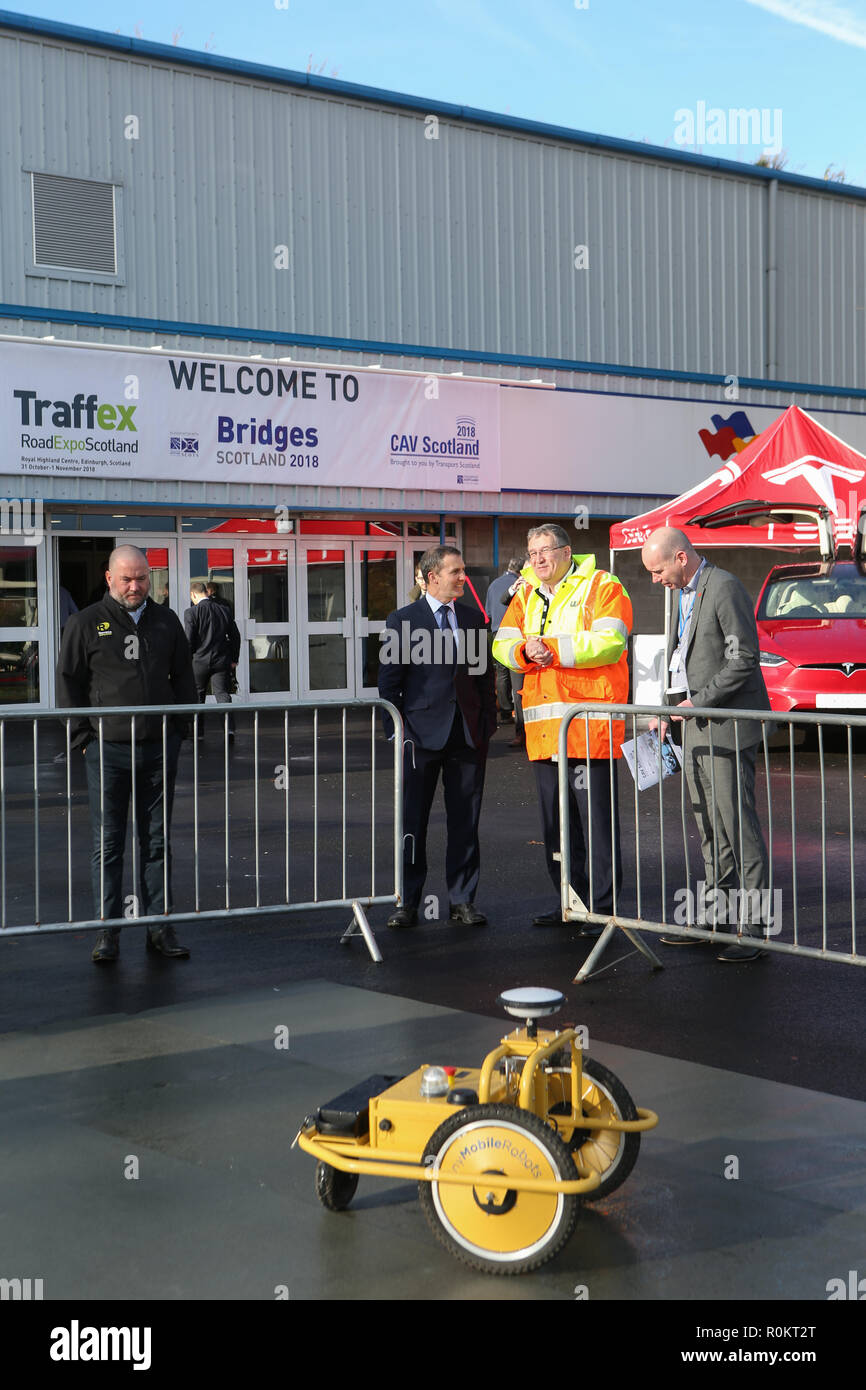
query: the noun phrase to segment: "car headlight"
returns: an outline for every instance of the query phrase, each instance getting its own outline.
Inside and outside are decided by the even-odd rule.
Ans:
[[[759,664],[763,666],[778,666],[783,664],[787,664],[786,658],[778,654],[768,651],[760,650],[759,655]]]

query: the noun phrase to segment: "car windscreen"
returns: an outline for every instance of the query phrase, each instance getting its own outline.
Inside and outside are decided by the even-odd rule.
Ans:
[[[827,576],[782,578],[768,585],[763,596],[757,619],[772,620],[831,618],[866,618],[866,578],[843,578],[832,574]]]

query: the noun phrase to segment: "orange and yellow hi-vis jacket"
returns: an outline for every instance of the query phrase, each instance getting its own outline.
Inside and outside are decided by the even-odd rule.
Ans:
[[[632,624],[632,606],[626,590],[617,577],[596,568],[594,555],[574,555],[572,571],[562,580],[552,597],[542,594],[535,572],[527,565],[493,642],[493,655],[504,667],[525,672],[522,695],[528,757],[533,761],[557,756],[561,720],[569,705],[586,702],[627,703],[629,682],[626,648]],[[622,719],[609,722],[607,714],[595,717],[575,716],[568,729],[568,757],[579,758],[619,758],[626,728]],[[526,658],[524,648],[527,637],[540,636],[554,655],[553,665],[542,669]]]

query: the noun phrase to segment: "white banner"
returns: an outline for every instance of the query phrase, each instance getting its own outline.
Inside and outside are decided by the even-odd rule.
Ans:
[[[495,492],[500,490],[498,385],[329,368],[307,364],[209,360],[156,352],[128,353],[19,342],[0,344],[0,438],[5,472],[146,479],[180,479]]]
[[[661,399],[649,396],[504,388],[502,404],[502,487],[508,489],[540,488],[550,492],[616,494],[677,495],[703,482],[757,434],[776,421],[788,403],[768,407],[752,403]],[[820,424],[861,452],[866,452],[866,413],[831,411],[808,407]]]

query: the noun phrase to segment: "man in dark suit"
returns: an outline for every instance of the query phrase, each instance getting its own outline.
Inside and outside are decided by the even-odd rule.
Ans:
[[[642,559],[653,580],[679,593],[668,643],[666,704],[765,711],[771,708],[759,663],[759,643],[752,602],[738,577],[714,566],[697,554],[685,534],[673,528],[658,528],[643,546]],[[684,720],[684,765],[693,809],[701,835],[708,899],[713,906],[713,919],[721,929],[732,930],[739,914],[721,910],[739,881],[739,902],[747,907],[742,935],[753,939],[724,949],[718,959],[730,962],[751,962],[766,954],[759,949],[768,877],[768,856],[755,806],[755,768],[757,747],[763,742],[761,721]],[[673,938],[667,944],[685,944],[689,938]],[[659,733],[664,738],[667,722],[661,721]]]
[[[441,771],[447,819],[446,879],[449,896],[449,919],[467,925],[486,925],[486,917],[473,905],[480,872],[478,828],[489,739],[496,729],[493,669],[488,657],[486,620],[478,608],[456,602],[464,594],[465,574],[461,553],[453,546],[440,546],[427,551],[419,564],[427,589],[422,598],[390,614],[384,629],[379,671],[379,694],[400,710],[405,728],[403,799],[404,819],[404,904],[388,918],[388,927],[415,927],[427,872],[426,837],[429,815]]]

